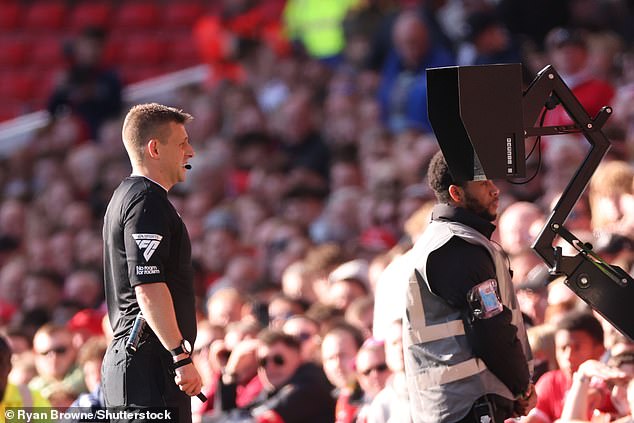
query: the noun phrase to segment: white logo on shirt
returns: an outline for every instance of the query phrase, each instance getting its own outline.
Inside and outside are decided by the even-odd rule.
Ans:
[[[143,253],[144,258],[148,261],[151,257],[158,247],[162,239],[162,235],[154,234],[145,234],[142,233],[138,234],[132,234],[132,236],[135,240],[139,248]]]

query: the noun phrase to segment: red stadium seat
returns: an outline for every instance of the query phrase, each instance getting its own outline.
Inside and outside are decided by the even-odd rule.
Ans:
[[[64,24],[67,11],[66,5],[62,2],[53,0],[41,0],[32,3],[28,6],[22,28],[29,31],[48,31],[61,29]]]
[[[134,83],[145,80],[162,75],[164,72],[162,67],[158,65],[151,66],[140,64],[127,64],[120,67],[122,78],[125,84],[129,84]]]
[[[200,2],[192,1],[183,1],[181,2],[170,2],[166,3],[163,12],[163,21],[164,25],[167,30],[192,28],[197,19],[207,11]]]
[[[169,42],[166,49],[167,54],[166,63],[171,69],[180,69],[192,66],[201,63],[200,55],[192,35],[191,32],[176,32],[169,35]]]
[[[25,63],[28,44],[24,38],[20,37],[0,36],[0,45],[4,46],[0,50],[0,66],[20,66]]]
[[[151,34],[130,35],[121,46],[119,59],[122,63],[142,66],[145,65],[155,65],[159,63],[164,59],[167,48],[166,44],[163,39]]]
[[[29,57],[29,63],[37,68],[48,69],[61,66],[63,64],[64,60],[61,43],[63,37],[59,35],[55,36],[43,36],[35,38],[32,42]]]
[[[1,73],[0,74],[0,98],[6,99],[10,101],[31,101],[36,85],[36,80],[32,74],[19,71],[6,71]]]
[[[18,2],[10,1],[6,1],[4,2],[0,2],[0,31],[7,31],[12,30],[18,28],[20,24],[23,17],[24,11],[22,6]]]
[[[161,24],[160,13],[158,5],[152,2],[135,2],[127,1],[121,3],[115,13],[112,24],[112,28],[123,30],[131,30],[158,29]]]
[[[80,30],[88,26],[94,26],[106,29],[109,27],[111,15],[112,15],[112,6],[106,2],[95,2],[90,0],[86,0],[75,5],[72,10],[69,19],[69,25],[72,30]]]
[[[3,121],[15,118],[29,111],[27,106],[23,102],[19,101],[2,101],[0,104],[0,121]]]

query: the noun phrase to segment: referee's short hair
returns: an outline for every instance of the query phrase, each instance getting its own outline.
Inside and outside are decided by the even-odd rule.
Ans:
[[[133,106],[126,115],[123,125],[122,132],[122,139],[132,161],[141,161],[145,146],[150,139],[158,139],[160,143],[165,143],[169,135],[167,124],[172,122],[180,124],[184,124],[192,120],[193,116],[178,109],[156,103],[148,103]]]

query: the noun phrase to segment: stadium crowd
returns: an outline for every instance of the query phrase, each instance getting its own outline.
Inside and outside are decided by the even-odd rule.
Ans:
[[[197,421],[230,421],[265,392],[291,384],[300,391],[285,398],[266,398],[270,407],[284,408],[285,421],[408,422],[400,321],[405,308],[398,281],[409,276],[398,262],[426,226],[435,197],[425,181],[426,167],[438,147],[427,118],[425,68],[438,66],[522,62],[527,84],[545,64],[552,63],[592,117],[605,104],[615,109],[604,131],[613,144],[565,226],[607,260],[634,272],[634,65],[632,51],[634,11],[630,2],[597,0],[353,1],[330,0],[271,2],[227,1],[222,12],[201,17],[192,31],[203,61],[210,66],[210,80],[175,92],[171,103],[196,117],[187,129],[196,153],[185,183],[174,187],[169,196],[188,227],[196,272],[198,334],[193,353],[209,402],[192,401]],[[111,89],[121,89],[111,71],[75,78],[76,68],[51,95],[52,121],[24,148],[0,160],[0,325],[3,335],[0,362],[5,383],[3,406],[48,403],[59,408],[100,405],[99,368],[110,334],[104,306],[101,233],[105,206],[116,185],[131,172],[119,134],[125,109],[120,93],[105,94],[91,89],[105,77]],[[572,293],[560,279],[553,279],[530,247],[560,194],[587,152],[586,140],[571,135],[543,138],[528,161],[527,176],[537,175],[527,184],[501,183],[498,241],[508,254],[536,362],[537,405],[525,422],[633,420],[634,402],[634,344]],[[560,105],[545,116],[547,125],[570,123]],[[98,41],[87,47],[98,64],[100,33],[92,29],[83,34]],[[256,350],[264,345],[269,350],[266,361],[256,359]],[[527,152],[537,140],[527,139]]]

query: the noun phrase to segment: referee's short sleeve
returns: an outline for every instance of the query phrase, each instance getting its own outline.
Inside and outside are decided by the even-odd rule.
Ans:
[[[129,279],[132,287],[145,283],[166,282],[165,265],[169,257],[170,231],[166,200],[156,193],[151,191],[147,191],[127,210],[124,228],[124,236]]]

